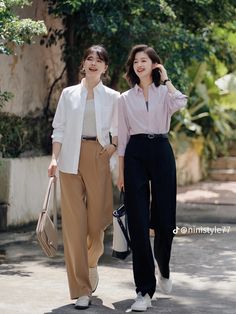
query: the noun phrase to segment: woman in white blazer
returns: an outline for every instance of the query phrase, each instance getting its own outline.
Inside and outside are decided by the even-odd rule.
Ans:
[[[112,195],[112,182],[110,168],[110,159],[117,147],[117,102],[119,93],[103,85],[102,78],[106,76],[108,65],[108,55],[103,46],[92,46],[86,50],[81,65],[81,72],[84,77],[78,85],[65,88],[62,92],[53,122],[53,146],[52,159],[48,169],[48,176],[54,176],[57,168],[59,168],[59,173],[61,189],[61,206],[63,235],[65,258],[71,299],[77,299],[75,306],[78,310],[88,308],[91,302],[91,295],[96,289],[98,281],[97,263],[103,252],[103,245],[104,229],[111,223],[113,206]]]

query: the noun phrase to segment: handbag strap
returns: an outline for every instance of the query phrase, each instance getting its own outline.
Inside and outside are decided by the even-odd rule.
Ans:
[[[121,206],[124,202],[124,192],[123,187],[120,192],[120,199],[119,199]]]
[[[120,217],[117,217],[117,220],[123,233],[129,247],[131,246],[131,244],[129,236],[127,230],[127,226],[124,226],[124,225]],[[121,206],[124,202],[124,197],[125,195],[123,187],[120,192],[120,204]]]
[[[126,240],[129,247],[131,247],[131,243],[127,230],[127,226],[124,226],[124,225],[120,217],[117,217],[117,220],[121,229]]]
[[[57,228],[57,196],[56,198],[57,194],[57,187],[56,180],[57,182],[57,177],[55,176],[53,181],[54,185],[53,201],[53,221],[56,228]]]
[[[52,186],[52,184],[54,188],[52,189],[54,190],[53,197],[53,221],[55,226],[57,226],[57,209],[56,188],[56,181],[57,179],[55,175],[54,177],[50,177],[46,193],[43,205],[43,211],[49,214],[49,205],[51,193]]]

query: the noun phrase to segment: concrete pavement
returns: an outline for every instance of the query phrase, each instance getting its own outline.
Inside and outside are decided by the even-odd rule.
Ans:
[[[173,292],[168,296],[161,294],[158,288],[153,298],[153,308],[149,309],[146,313],[205,314],[234,314],[236,307],[236,223],[236,182],[226,183],[204,182],[193,186],[178,188],[178,208],[177,221],[178,233],[174,239],[171,262],[171,272],[173,280]],[[73,314],[78,313],[69,297],[66,274],[63,256],[63,250],[60,231],[60,245],[57,257],[51,259],[44,256],[36,240],[35,233],[35,224],[28,228],[22,228],[17,231],[0,233],[0,314]],[[105,241],[105,251],[100,261],[99,270],[100,280],[99,285],[92,299],[92,305],[88,310],[80,311],[85,314],[100,313],[121,313],[130,312],[130,307],[135,296],[135,290],[133,282],[131,256],[125,261],[120,261],[111,257],[112,247],[111,229],[106,232]]]
[[[228,181],[224,182],[214,181],[205,181],[194,184],[187,186],[182,187],[178,187],[177,196],[177,221],[196,223],[194,222],[226,223],[236,223],[236,181]]]
[[[185,234],[179,233],[174,240],[171,263],[172,275],[174,284],[172,294],[168,296],[161,294],[158,289],[153,299],[153,308],[146,313],[200,314],[204,313],[225,314],[234,314],[236,305],[235,297],[236,287],[236,225],[230,225],[229,233],[197,234]],[[56,258],[46,258],[43,254],[36,241],[34,231],[29,230],[24,233],[20,232],[2,233],[0,237],[1,241],[0,246],[0,314],[74,314],[79,312],[74,308],[68,294],[67,281],[63,258],[62,245]],[[111,248],[112,242],[111,233],[107,232],[105,254],[101,259],[99,268],[100,280],[98,288],[94,294],[91,308],[82,312],[87,313],[121,313],[130,312],[130,306],[135,296],[132,274],[130,257],[125,261],[119,261],[111,258]],[[214,225],[204,225],[214,230]]]

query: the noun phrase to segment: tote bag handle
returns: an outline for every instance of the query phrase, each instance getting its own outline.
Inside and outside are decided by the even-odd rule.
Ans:
[[[56,183],[57,177],[55,176],[51,177],[50,177],[46,193],[43,205],[43,212],[46,212],[49,216],[49,205],[50,197],[51,193],[52,185],[54,185],[53,192],[53,221],[56,228],[57,226],[57,201],[56,197],[57,193],[56,188],[57,184]]]

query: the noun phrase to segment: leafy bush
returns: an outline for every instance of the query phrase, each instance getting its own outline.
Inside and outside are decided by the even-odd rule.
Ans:
[[[52,133],[51,124],[51,118],[47,119],[43,116],[34,117],[30,115],[23,117],[21,117],[7,113],[0,113],[0,150],[2,157],[9,158],[7,157],[36,156],[43,155],[51,153],[51,131]]]
[[[184,132],[186,134],[191,137],[204,137],[204,155],[207,159],[216,158],[217,156],[227,154],[228,146],[234,135],[234,131],[236,115],[236,103],[235,99],[229,97],[229,94],[221,94],[219,89],[215,83],[217,76],[217,68],[221,65],[216,58],[205,63],[193,63],[191,67],[188,68],[188,74],[192,82],[187,93],[189,97],[188,106],[179,113],[174,116],[172,127],[174,133]]]

